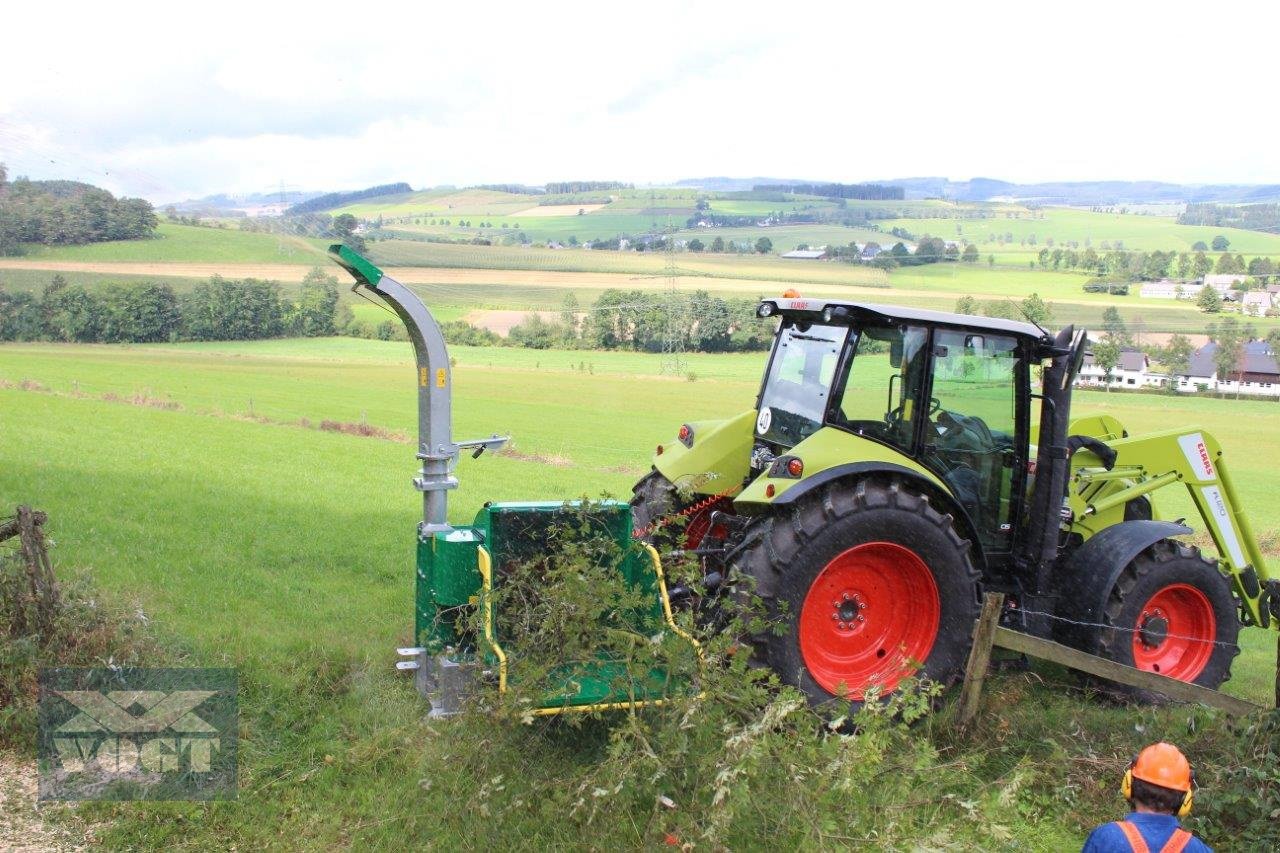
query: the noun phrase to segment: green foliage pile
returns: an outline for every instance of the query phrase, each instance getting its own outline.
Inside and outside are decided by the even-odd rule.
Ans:
[[[31,181],[22,177],[9,183],[3,164],[0,164],[0,255],[21,254],[23,242],[50,245],[74,245],[113,240],[139,239],[152,236],[158,224],[151,204],[143,199],[117,198],[105,190],[86,184],[70,181]]]

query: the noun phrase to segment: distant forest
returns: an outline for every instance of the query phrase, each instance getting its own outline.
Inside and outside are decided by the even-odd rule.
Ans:
[[[1217,205],[1205,203],[1206,204],[1190,204],[1178,219],[1179,224],[1233,227],[1271,233],[1280,233],[1280,204]]]
[[[389,184],[379,185],[356,191],[328,193],[300,203],[293,205],[286,211],[286,215],[292,215],[322,211],[346,205],[367,198],[385,195],[411,193],[412,189],[408,183],[399,182]]]
[[[563,181],[559,182],[550,182],[545,185],[545,191],[549,194],[562,194],[629,189],[634,189],[634,184],[613,181]]]
[[[821,184],[805,183],[769,184],[755,185],[752,191],[777,191],[834,198],[865,200],[901,200],[905,198],[905,192],[902,187],[876,184],[850,184],[828,183]]]
[[[152,205],[143,199],[114,197],[110,192],[87,184],[71,181],[33,181],[20,177],[10,183],[4,165],[0,163],[0,255],[21,254],[23,243],[38,243],[48,245],[72,245],[106,241],[144,238],[152,236],[158,224]]]

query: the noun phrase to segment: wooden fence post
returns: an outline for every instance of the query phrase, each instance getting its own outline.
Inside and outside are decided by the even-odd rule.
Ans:
[[[977,713],[983,684],[989,666],[994,639],[1004,601],[1004,595],[999,593],[987,593],[984,599],[979,618],[975,625],[971,650],[967,663],[963,687],[960,699],[959,722],[962,726],[967,725]]]

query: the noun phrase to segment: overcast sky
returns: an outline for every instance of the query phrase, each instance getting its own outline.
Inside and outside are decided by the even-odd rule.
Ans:
[[[1039,180],[1144,179],[1184,182],[1280,183],[1280,13],[1274,3],[966,3],[858,4],[553,3],[372,2],[275,10],[270,2],[201,4],[67,3],[8,3],[0,14],[0,159],[14,176],[79,179],[161,202],[220,192],[355,188],[403,179],[414,186],[611,178],[646,183],[709,175],[792,177],[852,181],[923,175]]]

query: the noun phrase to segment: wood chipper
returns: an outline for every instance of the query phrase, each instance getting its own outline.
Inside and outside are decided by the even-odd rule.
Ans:
[[[629,504],[606,507],[620,545],[634,532],[649,544],[627,571],[654,589],[654,621],[676,631],[670,608],[693,607],[704,626],[714,629],[726,603],[757,595],[774,624],[760,635],[743,637],[761,661],[817,704],[893,691],[910,674],[950,684],[963,670],[983,592],[1005,594],[1005,625],[1144,670],[1215,688],[1228,678],[1241,625],[1280,626],[1280,582],[1271,577],[1234,489],[1222,448],[1208,432],[1193,426],[1133,436],[1112,416],[1072,416],[1072,386],[1089,342],[1069,327],[1053,335],[1033,323],[791,295],[760,301],[757,314],[779,324],[754,407],[726,419],[685,423],[658,451]],[[470,528],[454,529],[445,520],[445,492],[457,485],[450,471],[461,450],[500,447],[505,437],[453,443],[449,436],[449,369],[441,333],[417,297],[347,248],[333,247],[334,259],[403,318],[417,353],[424,517],[418,536],[416,647],[402,650],[436,711],[450,712],[478,672],[501,667],[501,623],[485,610],[483,637],[459,635],[458,608],[484,608],[496,582],[492,568],[539,541],[538,527],[560,504],[491,504]],[[543,711],[660,701],[659,689],[623,698],[588,666],[571,675]],[[1192,528],[1160,511],[1155,499],[1181,484],[1217,548],[1213,559],[1181,540]],[[655,546],[697,557],[701,580],[667,588]]]
[[[418,645],[399,649],[401,670],[414,672],[417,689],[431,702],[433,716],[453,715],[480,678],[491,680],[499,691],[507,690],[508,658],[503,646],[503,627],[494,600],[506,569],[544,553],[553,527],[577,502],[486,502],[469,527],[454,527],[447,520],[447,493],[459,485],[454,470],[463,450],[471,451],[473,458],[503,447],[510,437],[495,434],[485,438],[456,442],[451,437],[451,371],[445,340],[432,315],[414,293],[343,244],[331,246],[329,255],[364,288],[387,304],[404,323],[415,353],[418,391],[418,453],[422,468],[412,484],[423,495],[423,519],[417,526],[414,636]],[[635,615],[636,628],[647,633],[670,631],[696,649],[697,643],[674,623],[660,557],[652,547],[633,540],[632,508],[624,502],[606,501],[590,505],[594,528],[616,544],[614,564],[626,582],[646,592],[649,605]],[[637,679],[613,661],[604,658],[564,669],[557,679],[558,687],[545,693],[533,714],[542,715],[640,705],[663,701],[673,682],[658,671]],[[480,631],[468,617],[480,612]]]

